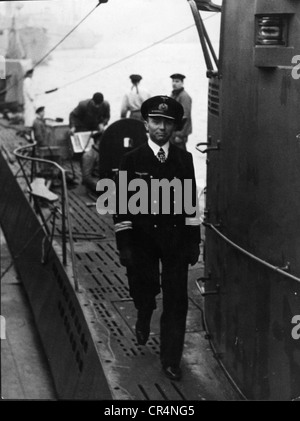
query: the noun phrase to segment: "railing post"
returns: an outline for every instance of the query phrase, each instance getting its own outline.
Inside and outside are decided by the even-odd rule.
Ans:
[[[29,188],[31,190],[30,184],[23,167],[21,160],[32,161],[36,163],[46,163],[54,166],[60,170],[62,177],[62,241],[63,263],[65,266],[67,263],[67,251],[66,244],[67,240],[66,235],[66,230],[68,230],[70,247],[71,259],[75,291],[80,292],[76,268],[76,263],[73,240],[72,229],[72,222],[69,210],[69,205],[66,180],[65,171],[61,166],[54,162],[48,160],[37,158],[29,157],[23,155],[19,152],[36,145],[36,141],[31,145],[27,146],[23,146],[16,148],[13,152],[17,159],[26,181]]]
[[[66,198],[65,189],[65,173],[63,169],[62,174],[62,246],[63,260],[63,264],[65,265],[67,264],[66,247],[66,213],[65,209],[66,203],[65,196]]]

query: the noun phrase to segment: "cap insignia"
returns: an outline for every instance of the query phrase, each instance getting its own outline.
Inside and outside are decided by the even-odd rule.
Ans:
[[[167,111],[169,107],[168,106],[166,103],[161,103],[160,105],[159,103],[158,109],[163,112]]]

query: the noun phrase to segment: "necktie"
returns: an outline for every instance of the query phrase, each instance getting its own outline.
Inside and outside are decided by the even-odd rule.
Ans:
[[[166,159],[166,156],[164,151],[161,147],[158,153],[157,152],[157,156],[158,160],[162,163],[165,163]]]

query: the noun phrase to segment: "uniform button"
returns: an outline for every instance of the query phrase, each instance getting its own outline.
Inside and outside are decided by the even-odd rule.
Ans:
[[[157,225],[154,225],[154,228],[157,228]]]
[[[155,204],[157,204],[157,201],[155,200],[152,202]]]
[[[157,213],[155,212],[153,212],[153,215],[157,215]]]
[[[174,227],[177,227],[176,223],[175,225],[174,223]]]

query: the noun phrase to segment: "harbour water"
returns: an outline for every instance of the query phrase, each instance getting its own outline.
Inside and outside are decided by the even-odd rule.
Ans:
[[[200,186],[205,186],[205,162],[206,156],[195,150],[196,143],[205,141],[206,137],[207,103],[207,92],[208,80],[205,75],[206,71],[202,56],[200,44],[197,40],[193,43],[162,43],[138,54],[133,57],[117,63],[120,60],[142,49],[141,44],[130,44],[100,43],[92,49],[76,50],[58,50],[51,54],[51,59],[47,64],[38,66],[33,79],[37,94],[37,106],[44,105],[46,109],[46,116],[52,118],[61,117],[68,123],[69,113],[77,104],[81,100],[89,98],[97,91],[101,92],[111,105],[111,117],[110,124],[120,118],[120,110],[122,97],[131,87],[129,75],[133,73],[139,73],[144,77],[140,86],[147,90],[153,95],[169,95],[172,89],[170,75],[175,72],[180,72],[186,74],[185,88],[192,98],[193,102],[192,112],[193,126],[193,132],[189,139],[188,149],[193,155],[195,161],[196,177]],[[56,91],[45,95],[44,91],[60,88]]]
[[[111,123],[119,119],[122,97],[131,87],[129,77],[133,72],[143,75],[142,86],[153,95],[169,95],[172,89],[170,75],[174,73],[186,74],[185,87],[193,100],[192,116],[193,122],[193,132],[189,139],[188,150],[192,152],[195,160],[196,176],[200,186],[205,186],[205,164],[206,156],[195,150],[195,145],[199,142],[205,142],[207,119],[207,87],[206,68],[197,30],[188,2],[184,0],[130,0],[126,3],[122,0],[109,1],[95,8],[95,0],[73,0],[47,1],[4,2],[0,6],[0,12],[9,23],[13,15],[19,25],[24,18],[28,25],[35,27],[41,26],[46,28],[49,46],[43,48],[52,54],[36,68],[33,80],[38,95],[36,106],[44,105],[46,109],[46,117],[62,117],[66,123],[70,112],[81,100],[89,98],[97,91],[102,92],[111,105]],[[201,15],[217,54],[220,29],[220,13],[208,13],[202,12]],[[76,49],[76,41],[80,35],[83,41],[89,41],[90,48]],[[69,33],[70,27],[77,29],[72,33],[56,48],[58,41]],[[66,29],[59,38],[53,36],[58,27]],[[48,94],[43,93],[57,88],[55,92]],[[41,59],[46,52],[40,51]],[[65,48],[72,44],[72,49]]]

